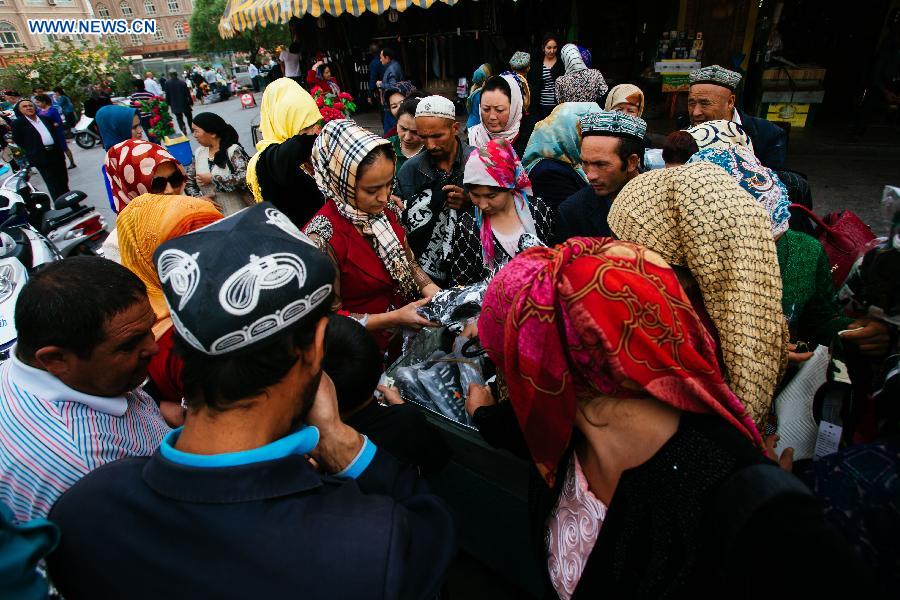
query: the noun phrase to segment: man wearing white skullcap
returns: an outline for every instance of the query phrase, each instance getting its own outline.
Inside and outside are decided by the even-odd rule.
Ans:
[[[401,221],[407,231],[407,240],[420,265],[439,286],[444,287],[447,282],[447,261],[456,220],[456,212],[468,202],[463,186],[464,165],[472,149],[458,137],[460,126],[456,119],[456,110],[453,102],[441,96],[429,96],[419,101],[415,118],[417,133],[423,139],[425,151],[408,160],[397,174],[397,192],[404,204]]]

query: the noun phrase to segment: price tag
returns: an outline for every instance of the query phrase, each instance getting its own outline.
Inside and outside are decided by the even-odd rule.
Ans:
[[[839,448],[840,438],[841,440],[842,427],[823,420],[820,423],[816,440],[814,460],[818,460],[821,458],[837,452]]]

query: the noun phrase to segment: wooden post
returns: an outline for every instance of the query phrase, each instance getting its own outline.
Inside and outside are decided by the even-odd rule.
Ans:
[[[742,48],[742,52],[744,56],[741,67],[744,72],[747,71],[754,41],[759,10],[759,3],[751,0],[749,8],[747,22],[744,35],[744,39]]]

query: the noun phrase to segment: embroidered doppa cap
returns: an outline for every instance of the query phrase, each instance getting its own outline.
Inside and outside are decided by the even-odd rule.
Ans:
[[[415,116],[418,117],[435,117],[455,120],[456,116],[455,106],[452,101],[442,96],[433,95],[421,99],[417,106]]]
[[[335,272],[327,257],[281,212],[268,202],[262,202],[184,236],[170,240],[159,247],[153,257],[174,325],[179,335],[191,346],[204,354],[218,356],[231,354],[260,346],[273,336],[301,324],[323,304],[330,305]]]
[[[724,68],[718,65],[712,65],[695,70],[690,73],[690,84],[712,84],[721,86],[734,91],[740,83],[742,76],[738,73]]]
[[[629,137],[643,141],[647,128],[647,124],[643,119],[617,111],[601,110],[587,113],[580,118],[580,124],[582,136],[595,135],[602,135],[618,137]]]
[[[521,51],[516,51],[513,55],[509,62],[510,68],[514,70],[520,70],[524,69],[529,66],[531,61],[531,57],[529,53]]]

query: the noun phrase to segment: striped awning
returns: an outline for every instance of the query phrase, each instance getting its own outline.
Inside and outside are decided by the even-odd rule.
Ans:
[[[326,13],[335,16],[347,13],[357,16],[366,11],[381,14],[392,8],[402,12],[412,6],[427,8],[439,1],[452,6],[459,0],[229,0],[218,28],[220,35],[224,38],[232,37],[237,32],[258,27],[263,27],[271,23],[286,23],[292,15],[301,17],[307,14],[318,17]]]

